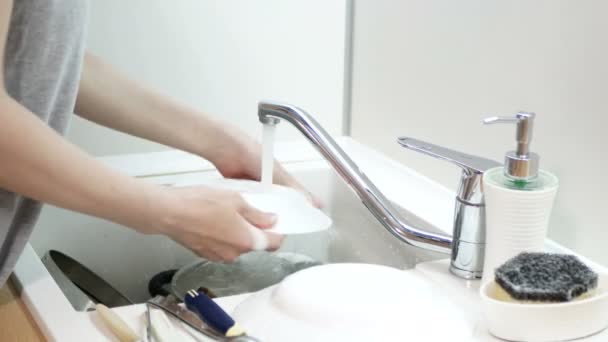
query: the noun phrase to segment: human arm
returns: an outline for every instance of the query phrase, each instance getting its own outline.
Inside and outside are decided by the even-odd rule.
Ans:
[[[247,205],[238,194],[201,187],[182,189],[172,189],[154,185],[127,176],[109,168],[65,140],[35,115],[8,94],[2,81],[0,86],[0,187],[43,202],[107,219],[125,225],[145,234],[164,234],[181,243],[198,254],[213,259],[233,260],[239,254],[251,250],[256,242],[254,238],[262,233],[269,241],[269,248],[274,249],[280,245],[281,236],[263,232],[255,227],[266,228],[272,225],[273,217],[260,212]],[[0,65],[5,65],[2,59],[13,2],[8,0],[0,0]],[[4,79],[3,70],[0,70],[0,78]]]
[[[251,234],[255,234],[253,226],[264,228],[270,227],[274,219],[251,208],[237,194],[204,188],[170,189],[154,185],[129,177],[111,169],[87,155],[58,135],[30,112],[5,94],[0,94],[0,103],[0,150],[0,187],[47,203],[103,218],[131,227],[143,233],[167,235],[199,254],[213,259],[233,260],[240,254],[253,248],[255,242]],[[280,244],[280,237],[274,234],[264,233],[270,241],[270,249],[276,249]]]
[[[218,121],[203,113],[178,102],[130,79],[94,55],[87,53],[85,57],[81,82],[76,107],[76,111],[81,117],[110,128],[196,154],[212,162],[225,177],[233,178],[260,179],[261,156],[259,143],[230,123]],[[295,188],[312,197],[302,186],[276,162],[273,177],[275,183]]]

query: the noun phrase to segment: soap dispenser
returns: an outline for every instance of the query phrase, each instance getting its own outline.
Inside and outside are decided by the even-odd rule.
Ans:
[[[493,280],[494,270],[504,262],[522,252],[536,252],[543,251],[550,215],[558,186],[558,180],[556,176],[546,171],[539,169],[540,156],[530,150],[535,117],[535,113],[519,112],[513,117],[492,117],[484,120],[484,124],[504,123],[516,125],[516,149],[506,153],[504,165],[486,171],[483,177],[483,187],[486,210],[486,244],[482,282]]]

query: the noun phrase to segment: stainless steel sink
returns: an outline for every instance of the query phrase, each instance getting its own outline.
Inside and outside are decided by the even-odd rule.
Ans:
[[[163,236],[145,236],[110,222],[53,207],[48,206],[43,210],[40,222],[32,238],[32,244],[39,256],[52,249],[64,252],[82,263],[99,275],[132,300],[136,302],[143,302],[148,298],[147,285],[150,278],[161,271],[178,268],[194,261],[197,257],[184,248]],[[447,257],[445,255],[416,248],[399,241],[385,230],[344,183],[326,164],[315,162],[313,166],[302,163],[288,167],[295,176],[324,202],[324,210],[334,221],[332,228],[324,232],[287,237],[281,250],[305,254],[323,263],[358,262],[382,264],[402,269],[412,268],[416,263]],[[149,178],[152,182],[170,185],[185,179],[192,180],[218,176],[216,172],[209,171]],[[415,226],[431,230],[436,229],[406,210],[400,209],[402,216]]]

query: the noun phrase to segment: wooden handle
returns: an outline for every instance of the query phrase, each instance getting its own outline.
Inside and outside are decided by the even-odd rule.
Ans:
[[[102,304],[97,304],[96,307],[97,312],[102,319],[108,329],[122,342],[133,342],[140,341],[141,337],[136,334],[120,317],[106,306]]]

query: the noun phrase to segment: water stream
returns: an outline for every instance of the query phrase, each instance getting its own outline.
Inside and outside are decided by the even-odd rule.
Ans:
[[[263,124],[262,141],[262,157],[261,176],[261,180],[262,184],[269,185],[273,183],[274,150],[275,131],[276,125],[270,124]]]

